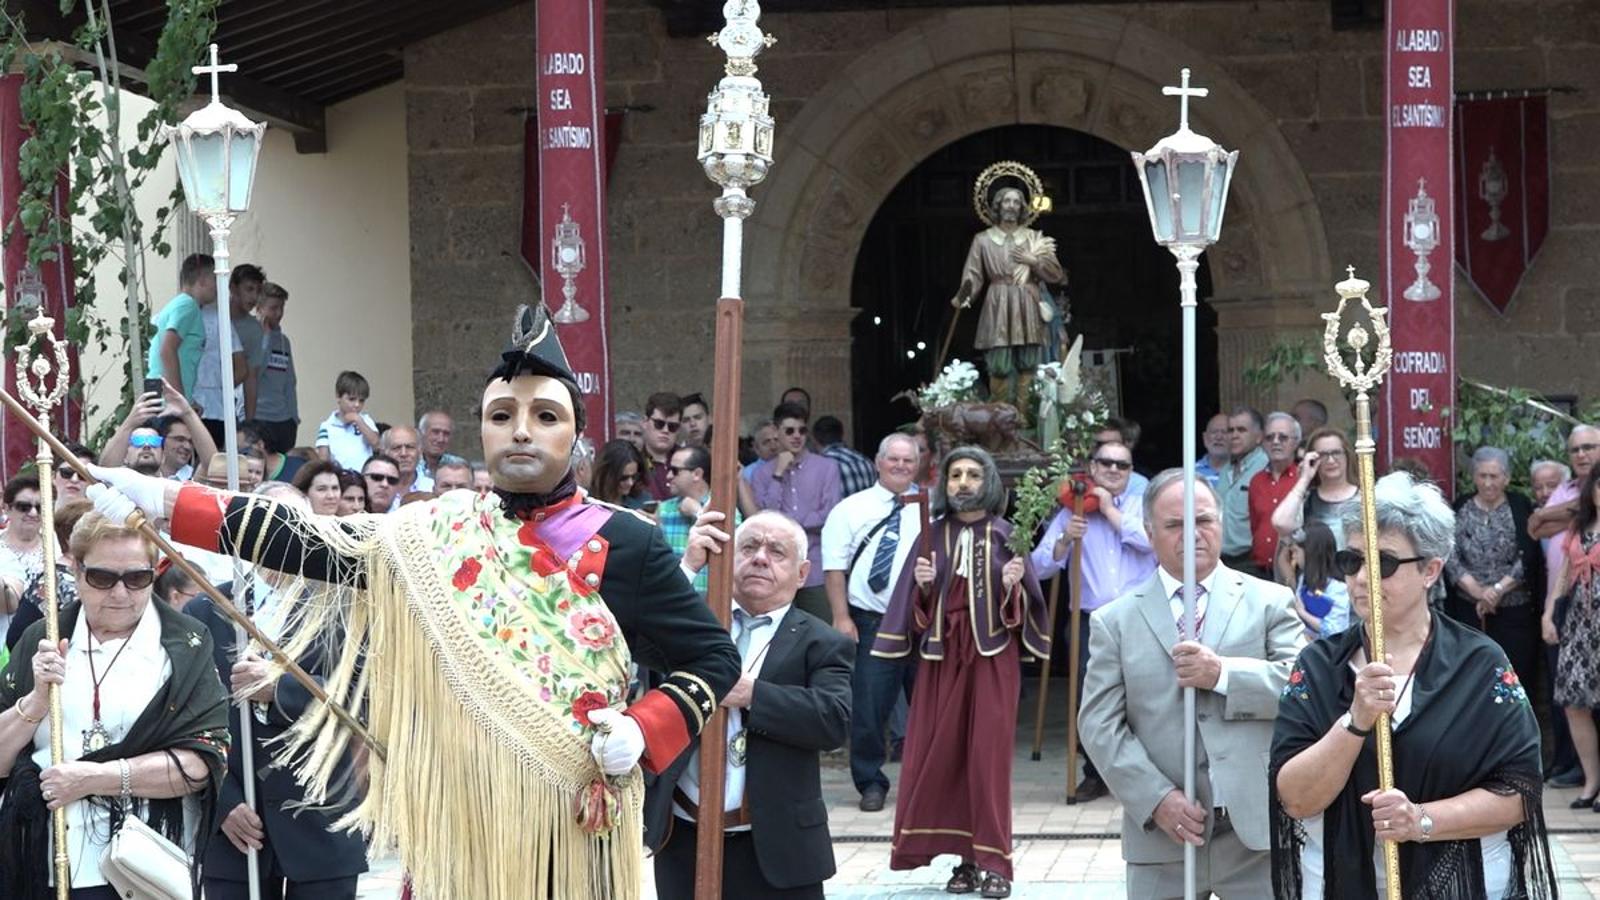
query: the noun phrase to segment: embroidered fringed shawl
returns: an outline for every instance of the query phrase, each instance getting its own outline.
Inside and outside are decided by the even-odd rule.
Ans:
[[[1520,798],[1525,819],[1508,833],[1513,855],[1508,897],[1541,900],[1555,896],[1555,881],[1541,805],[1542,783],[1539,728],[1528,698],[1502,650],[1490,638],[1436,613],[1433,640],[1417,663],[1411,712],[1392,734],[1396,787],[1417,804],[1452,797],[1474,788]],[[1271,755],[1269,786],[1273,819],[1272,849],[1275,897],[1296,900],[1302,895],[1301,860],[1305,832],[1298,821],[1287,815],[1277,793],[1277,774],[1286,762],[1322,738],[1350,707],[1355,677],[1348,664],[1361,643],[1363,629],[1359,624],[1341,634],[1312,643],[1301,654],[1282,694]],[[1324,898],[1377,900],[1372,816],[1359,797],[1377,787],[1376,738],[1369,736],[1344,789],[1323,813]],[[1403,896],[1412,900],[1468,900],[1487,896],[1479,840],[1405,842],[1399,846]]]
[[[387,757],[370,756],[364,795],[338,825],[369,833],[375,853],[396,850],[420,897],[432,899],[635,898],[641,889],[643,785],[639,772],[609,780],[611,830],[593,834],[580,825],[579,813],[604,779],[590,753],[592,709],[623,706],[631,658],[615,621],[602,598],[524,524],[504,516],[499,499],[453,491],[436,500],[409,505],[383,517],[315,518],[256,499],[237,540],[243,558],[303,576],[308,567],[334,583],[305,583],[307,598],[290,612],[285,651],[296,659],[330,635],[346,636],[325,685],[330,698],[362,716]],[[361,788],[341,775],[340,759],[352,736],[325,707],[317,706],[286,733],[280,764],[292,765],[314,803],[354,796]]]

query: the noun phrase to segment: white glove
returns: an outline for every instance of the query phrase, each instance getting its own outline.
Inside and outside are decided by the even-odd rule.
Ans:
[[[126,496],[114,488],[101,483],[94,483],[87,488],[86,495],[93,503],[95,510],[112,522],[119,525],[125,525],[129,517],[137,511],[135,504]]]
[[[113,487],[151,518],[164,518],[166,514],[166,493],[171,482],[162,478],[144,475],[124,467],[104,467],[89,464],[89,471],[96,479]]]
[[[592,740],[591,751],[596,761],[606,775],[623,775],[631,772],[642,756],[646,748],[644,736],[637,721],[618,710],[606,708],[589,712],[589,720],[600,730]]]

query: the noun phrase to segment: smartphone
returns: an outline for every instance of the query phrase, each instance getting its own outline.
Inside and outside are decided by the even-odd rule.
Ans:
[[[161,396],[163,392],[163,381],[159,378],[145,378],[143,384],[143,393]]]

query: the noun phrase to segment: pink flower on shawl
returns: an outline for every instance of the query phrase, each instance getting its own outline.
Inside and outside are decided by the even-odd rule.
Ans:
[[[614,622],[603,613],[591,610],[579,610],[568,617],[567,627],[568,635],[581,646],[592,651],[598,651],[609,649],[615,641],[616,633]]]
[[[550,674],[552,669],[552,661],[549,654],[543,654],[536,658],[535,664],[538,671],[542,674]]]

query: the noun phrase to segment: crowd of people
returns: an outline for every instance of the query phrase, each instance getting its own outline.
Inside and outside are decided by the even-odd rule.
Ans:
[[[1575,805],[1600,809],[1599,668],[1600,428],[1574,427],[1567,461],[1534,464],[1531,498],[1514,491],[1508,454],[1491,446],[1472,453],[1473,492],[1450,507],[1422,473],[1395,471],[1377,483],[1378,576],[1365,556],[1353,446],[1316,400],[1266,415],[1241,406],[1206,423],[1196,499],[1198,606],[1192,632],[1183,615],[1182,472],[1138,472],[1138,423],[1112,418],[1097,432],[1080,503],[1056,509],[1027,553],[1014,550],[1005,488],[993,458],[975,447],[933,448],[917,424],[888,433],[869,456],[849,446],[839,417],[813,415],[810,394],[795,386],[743,438],[732,522],[711,511],[711,406],[704,396],[659,391],[612,422],[613,440],[596,446],[583,437],[581,406],[567,402],[560,470],[518,496],[490,439],[554,400],[492,385],[484,397],[484,463],[453,455],[454,420],[442,409],[390,426],[366,412],[372,386],[353,370],[337,376],[331,411],[302,446],[291,342],[280,331],[288,294],[254,265],[235,268],[231,285],[238,456],[223,451],[215,279],[207,256],[184,261],[182,294],[157,317],[145,389],[103,447],[70,447],[193,550],[192,560],[274,639],[285,636],[302,582],[242,553],[281,540],[222,527],[196,536],[193,491],[224,489],[235,465],[242,494],[269,499],[283,522],[400,520],[411,503],[469,517],[502,502],[528,522],[580,506],[617,514],[592,537],[551,534],[549,548],[592,586],[636,554],[669,555],[681,572],[647,589],[676,602],[704,591],[710,554],[734,555],[734,627],[722,644],[697,643],[705,674],[653,662],[672,639],[606,594],[623,635],[637,638],[634,706],[643,736],[594,740],[595,762],[608,777],[646,768],[642,829],[662,897],[692,897],[700,771],[691,738],[717,703],[728,711],[724,814],[728,896],[818,897],[834,871],[820,754],[844,745],[862,811],[884,811],[899,759],[891,867],[922,868],[944,853],[960,858],[946,890],[1006,898],[1012,890],[1011,760],[1024,665],[1065,666],[1060,646],[1076,613],[1085,771],[1075,801],[1119,800],[1130,897],[1181,896],[1183,845],[1201,847],[1201,889],[1225,896],[1375,897],[1384,888],[1378,841],[1400,841],[1408,896],[1544,896],[1551,877],[1539,802],[1544,783],[1582,787]],[[254,718],[259,762],[314,702],[235,633],[206,595],[63,467],[54,470],[54,534],[43,531],[38,477],[17,472],[4,485],[0,547],[0,628],[11,656],[0,679],[0,882],[7,896],[46,897],[52,877],[46,810],[68,809],[73,897],[114,897],[99,862],[110,837],[132,816],[189,852],[209,897],[244,896],[245,854],[257,852],[272,890],[352,898],[367,855],[361,838],[326,833],[361,800],[296,816],[307,789],[281,769],[242,770],[239,716]],[[1200,770],[1194,803],[1182,793],[1182,687],[1197,690]],[[1395,722],[1396,789],[1377,792],[1371,731],[1380,712]],[[39,641],[45,546],[54,546],[63,642]],[[1389,659],[1367,658],[1370,577],[1383,579]],[[1051,622],[1040,580],[1063,577],[1077,558],[1082,594]],[[67,719],[64,763],[52,765],[44,697],[60,685]],[[503,381],[565,372],[508,356]],[[339,669],[343,650],[298,658],[314,676]],[[331,767],[362,780],[369,763],[354,745]],[[1544,746],[1535,709],[1549,702],[1554,742]],[[659,709],[676,709],[688,724],[660,725]],[[245,778],[256,778],[257,805],[243,801]]]

